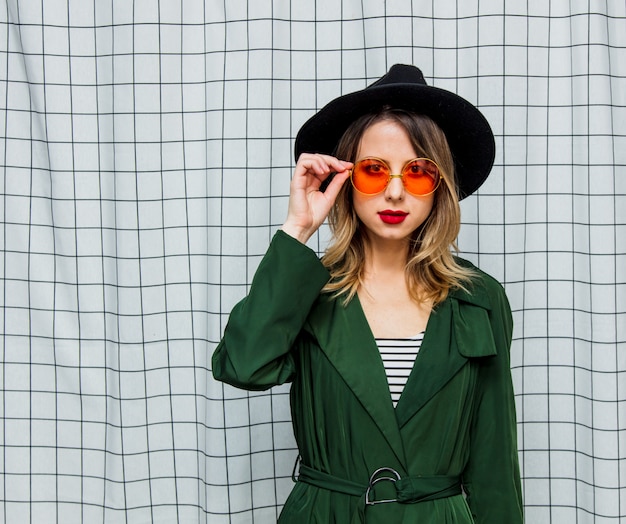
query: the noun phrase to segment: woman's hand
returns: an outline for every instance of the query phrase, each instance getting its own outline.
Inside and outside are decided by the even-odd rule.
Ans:
[[[352,163],[340,160],[328,155],[303,153],[299,158],[296,165],[291,183],[287,218],[281,229],[304,244],[308,240],[324,221],[329,213],[341,188],[349,176]],[[321,185],[331,173],[336,173],[323,193],[319,190]]]

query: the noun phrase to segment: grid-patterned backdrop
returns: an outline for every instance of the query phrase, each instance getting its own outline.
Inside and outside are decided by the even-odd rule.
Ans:
[[[302,122],[330,99],[369,84],[395,62],[416,63],[431,83],[457,92],[482,108],[495,130],[498,150],[494,173],[479,193],[463,202],[462,253],[505,283],[516,321],[512,356],[527,523],[626,522],[626,6],[624,0],[406,0],[256,0],[251,2],[218,0],[5,0],[0,7],[0,127],[2,279],[0,430],[0,520],[5,522],[272,523],[290,488],[294,451],[286,388],[250,395],[212,381],[209,362],[233,304],[242,297],[271,236],[285,216],[294,136]],[[310,243],[323,251],[326,230]]]

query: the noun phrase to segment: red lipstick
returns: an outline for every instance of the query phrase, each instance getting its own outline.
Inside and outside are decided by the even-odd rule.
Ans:
[[[385,210],[378,213],[382,221],[388,224],[398,224],[404,221],[408,213],[403,211],[395,210]]]

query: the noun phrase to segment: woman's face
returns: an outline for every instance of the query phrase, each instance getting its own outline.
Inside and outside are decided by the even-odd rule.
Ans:
[[[366,195],[353,190],[353,203],[355,211],[368,232],[369,238],[373,241],[379,240],[390,241],[406,241],[415,230],[428,218],[434,204],[434,193],[421,197],[406,192],[401,178],[392,178],[384,191],[375,195]],[[365,130],[358,149],[355,162],[366,157],[375,157],[383,160],[390,166],[392,174],[399,174],[407,162],[418,156],[405,129],[395,121],[383,120],[375,123]]]

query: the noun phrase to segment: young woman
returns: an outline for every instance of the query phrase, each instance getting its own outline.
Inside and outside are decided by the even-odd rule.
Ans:
[[[489,174],[494,158],[494,139],[488,123],[475,107],[451,92],[427,86],[418,68],[396,64],[375,85],[332,101],[303,126],[296,140],[296,165],[291,186],[288,216],[258,268],[248,296],[233,309],[222,340],[213,356],[213,374],[217,379],[245,389],[260,390],[290,381],[294,433],[301,453],[297,482],[280,515],[280,523],[434,523],[518,524],[523,521],[516,439],[516,419],[509,363],[512,318],[503,288],[492,278],[451,253],[460,225],[459,200],[475,191]],[[333,237],[322,261],[304,244],[328,217]]]

